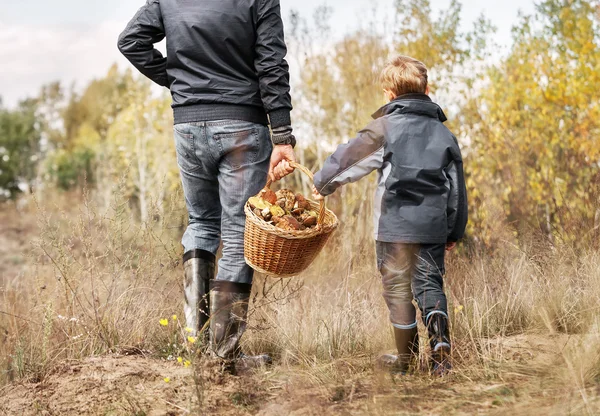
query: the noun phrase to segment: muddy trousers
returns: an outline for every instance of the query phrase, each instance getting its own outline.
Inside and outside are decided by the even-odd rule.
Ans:
[[[415,299],[421,311],[424,323],[429,330],[431,339],[432,349],[441,348],[446,343],[449,349],[449,337],[447,329],[447,302],[443,287],[445,251],[445,244],[413,244],[377,242],[376,246],[378,267],[381,274],[383,286],[383,295],[390,313],[390,320],[394,328],[401,330],[410,330],[416,328],[416,311],[411,300]],[[446,322],[445,326],[439,323],[440,319]]]

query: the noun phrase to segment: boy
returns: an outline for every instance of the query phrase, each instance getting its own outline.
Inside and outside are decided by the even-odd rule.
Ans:
[[[359,180],[374,170],[378,169],[378,186],[375,198],[374,211],[377,264],[382,277],[384,291],[383,296],[390,312],[398,355],[384,355],[380,360],[382,364],[402,373],[408,371],[410,362],[418,355],[418,341],[416,311],[412,301],[414,295],[428,331],[432,353],[431,367],[434,374],[443,375],[450,370],[450,341],[446,298],[443,290],[444,262],[445,250],[451,250],[463,236],[467,221],[467,202],[461,154],[456,138],[443,124],[446,118],[441,108],[429,98],[427,69],[423,63],[406,56],[398,56],[390,61],[381,72],[380,81],[389,102],[373,115],[374,120],[351,141],[340,146],[325,162],[322,169],[314,175],[314,198],[330,195],[342,185]]]

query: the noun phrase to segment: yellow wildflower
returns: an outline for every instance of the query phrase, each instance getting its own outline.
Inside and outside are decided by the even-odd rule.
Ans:
[[[166,377],[163,379],[165,383],[168,383],[172,380],[168,377]]]
[[[192,342],[192,344],[196,342],[196,337],[190,336],[188,336],[187,339],[191,344]]]
[[[168,320],[166,319],[161,319],[159,322],[161,326],[167,326],[168,324]]]
[[[187,328],[186,326],[185,331],[189,333],[193,332],[193,329],[188,327]]]
[[[177,315],[172,315],[172,319],[173,321],[177,321]]]
[[[190,366],[191,364],[191,362],[189,360],[185,360],[184,364],[184,368],[185,366],[186,368]]]
[[[183,361],[182,357],[177,357],[177,361],[178,363],[182,363]]]
[[[454,309],[455,314],[461,313],[462,312],[464,308],[463,305],[459,305],[461,304],[457,305]]]

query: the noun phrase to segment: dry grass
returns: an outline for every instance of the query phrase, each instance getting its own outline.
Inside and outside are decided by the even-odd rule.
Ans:
[[[19,211],[10,207],[2,213],[2,226],[38,220],[37,238],[25,261],[16,263],[17,274],[3,270],[0,323],[3,340],[0,347],[1,384],[18,380],[43,381],[64,360],[124,352],[135,352],[163,358],[186,353],[177,330],[165,330],[157,321],[181,311],[180,247],[177,240],[181,231],[181,208],[171,212],[172,221],[141,225],[135,224],[124,201],[113,200],[107,213],[97,213],[90,197],[69,195],[66,199]],[[436,405],[468,413],[468,402],[519,408],[522,399],[539,404],[541,392],[571,397],[569,413],[592,414],[599,410],[596,389],[600,380],[600,252],[536,243],[521,248],[507,242],[492,255],[473,251],[453,253],[448,260],[447,290],[453,327],[455,374],[449,380],[437,381],[421,374],[400,384],[417,396],[452,384],[457,392]],[[257,277],[250,327],[243,346],[248,351],[268,351],[278,359],[274,370],[256,377],[276,389],[284,379],[299,386],[327,391],[328,397],[361,397],[357,388],[384,397],[391,388],[372,371],[373,358],[392,347],[392,335],[374,262],[374,252],[365,213],[355,216],[352,203],[345,208],[344,227],[302,279],[282,281]],[[414,412],[435,413],[439,407],[415,407]],[[364,407],[373,414],[387,407]],[[477,390],[500,385],[506,390]]]

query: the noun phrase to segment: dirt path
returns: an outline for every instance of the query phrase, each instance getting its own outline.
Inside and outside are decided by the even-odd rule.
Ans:
[[[530,343],[540,345],[539,349],[529,351],[521,372],[510,372],[489,380],[482,374],[457,374],[441,380],[422,375],[392,378],[389,374],[373,371],[367,360],[337,361],[319,368],[308,369],[276,367],[236,377],[221,374],[212,362],[199,363],[195,384],[192,367],[184,368],[180,363],[139,356],[110,356],[90,358],[80,362],[63,363],[39,383],[24,382],[0,388],[0,415],[170,415],[205,414],[279,416],[284,415],[304,416],[321,415],[432,415],[445,414],[538,415],[592,414],[599,409],[598,392],[586,392],[588,404],[583,403],[581,391],[559,389],[526,368],[551,359],[557,352],[546,347],[557,344],[557,340],[536,340]],[[518,344],[520,350],[531,344],[522,338],[509,340],[508,344]],[[200,396],[203,406],[198,405]]]

